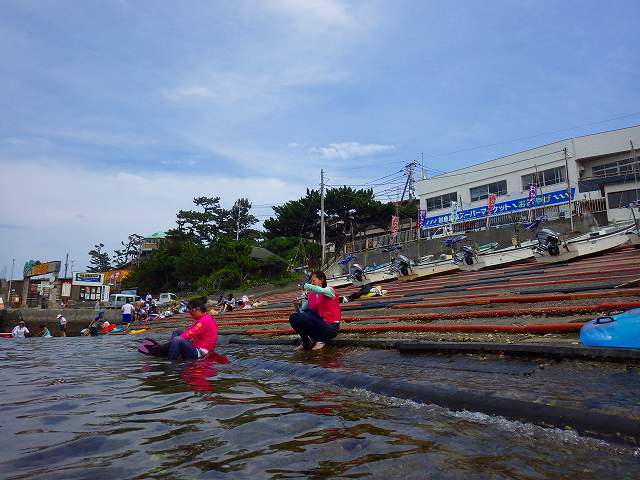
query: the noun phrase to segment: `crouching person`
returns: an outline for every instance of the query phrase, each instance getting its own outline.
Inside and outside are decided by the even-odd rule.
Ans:
[[[335,337],[340,327],[341,313],[338,296],[333,288],[327,286],[326,276],[321,270],[311,273],[310,283],[305,283],[304,288],[308,293],[307,301],[301,303],[293,302],[299,309],[288,318],[292,327],[301,338],[302,343],[296,350],[320,350],[325,346],[325,342]]]

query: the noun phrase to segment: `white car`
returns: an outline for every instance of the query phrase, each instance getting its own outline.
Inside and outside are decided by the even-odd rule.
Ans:
[[[178,300],[177,295],[172,293],[161,293],[156,303],[157,306],[161,306]]]

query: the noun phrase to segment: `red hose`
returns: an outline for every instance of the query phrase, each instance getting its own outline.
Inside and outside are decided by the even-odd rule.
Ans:
[[[482,305],[500,303],[535,303],[568,300],[574,300],[594,298],[602,298],[640,295],[640,289],[626,289],[624,290],[614,290],[602,292],[589,292],[568,294],[528,295],[516,295],[500,297],[498,296],[487,296],[483,298],[465,300],[438,302],[440,301],[434,301],[391,305],[390,309],[418,309],[474,305]]]
[[[398,314],[343,317],[342,322],[360,322],[374,320],[417,320],[430,321],[475,318],[508,317],[534,315],[581,314],[621,309],[640,308],[640,302],[616,302],[591,305],[578,305],[551,307],[528,308],[499,310],[493,309],[487,310],[441,313],[420,313]],[[259,325],[275,323],[288,323],[288,318],[266,320],[257,320],[241,322],[219,322],[218,326],[249,325]]]
[[[373,332],[451,332],[478,333],[492,333],[496,332],[513,333],[530,333],[534,334],[565,333],[578,332],[583,324],[577,323],[544,324],[514,325],[423,325],[419,324],[409,325],[404,324],[400,325],[353,326],[344,327],[339,330],[344,333]],[[249,335],[284,335],[295,334],[294,330],[290,328],[284,329],[263,329],[247,330],[242,333]]]

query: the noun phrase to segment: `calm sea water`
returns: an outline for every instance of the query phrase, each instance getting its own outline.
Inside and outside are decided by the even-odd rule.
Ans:
[[[640,455],[637,449],[618,446],[568,433],[468,412],[454,413],[441,408],[305,381],[268,371],[242,367],[242,359],[263,358],[309,363],[325,367],[391,376],[504,393],[516,397],[603,409],[615,408],[635,416],[638,374],[623,367],[598,368],[587,364],[579,365],[580,371],[590,371],[600,383],[589,389],[569,379],[577,367],[465,357],[403,357],[392,352],[334,349],[318,354],[295,354],[281,347],[226,346],[219,349],[220,356],[208,361],[173,363],[142,356],[135,349],[139,338],[128,337],[5,340],[0,343],[0,383],[2,387],[3,414],[0,421],[0,472],[3,478],[172,478],[452,478],[582,479],[638,478]],[[544,371],[547,387],[531,381]]]

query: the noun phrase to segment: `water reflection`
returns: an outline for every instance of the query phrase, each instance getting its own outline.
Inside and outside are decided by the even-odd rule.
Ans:
[[[174,363],[139,355],[135,350],[137,343],[123,337],[111,339],[70,339],[66,343],[6,344],[0,352],[0,384],[4,385],[0,470],[5,478],[217,478],[224,475],[230,478],[528,478],[632,478],[639,465],[639,457],[624,449],[612,454],[612,446],[541,428],[452,415],[444,410],[357,391],[342,390],[270,372],[243,368],[233,362],[239,358],[272,358],[314,364],[324,368],[353,369],[358,362],[370,370],[383,370],[395,362],[388,357],[365,357],[360,351],[330,349],[310,356],[269,348],[229,347],[207,361]]]

